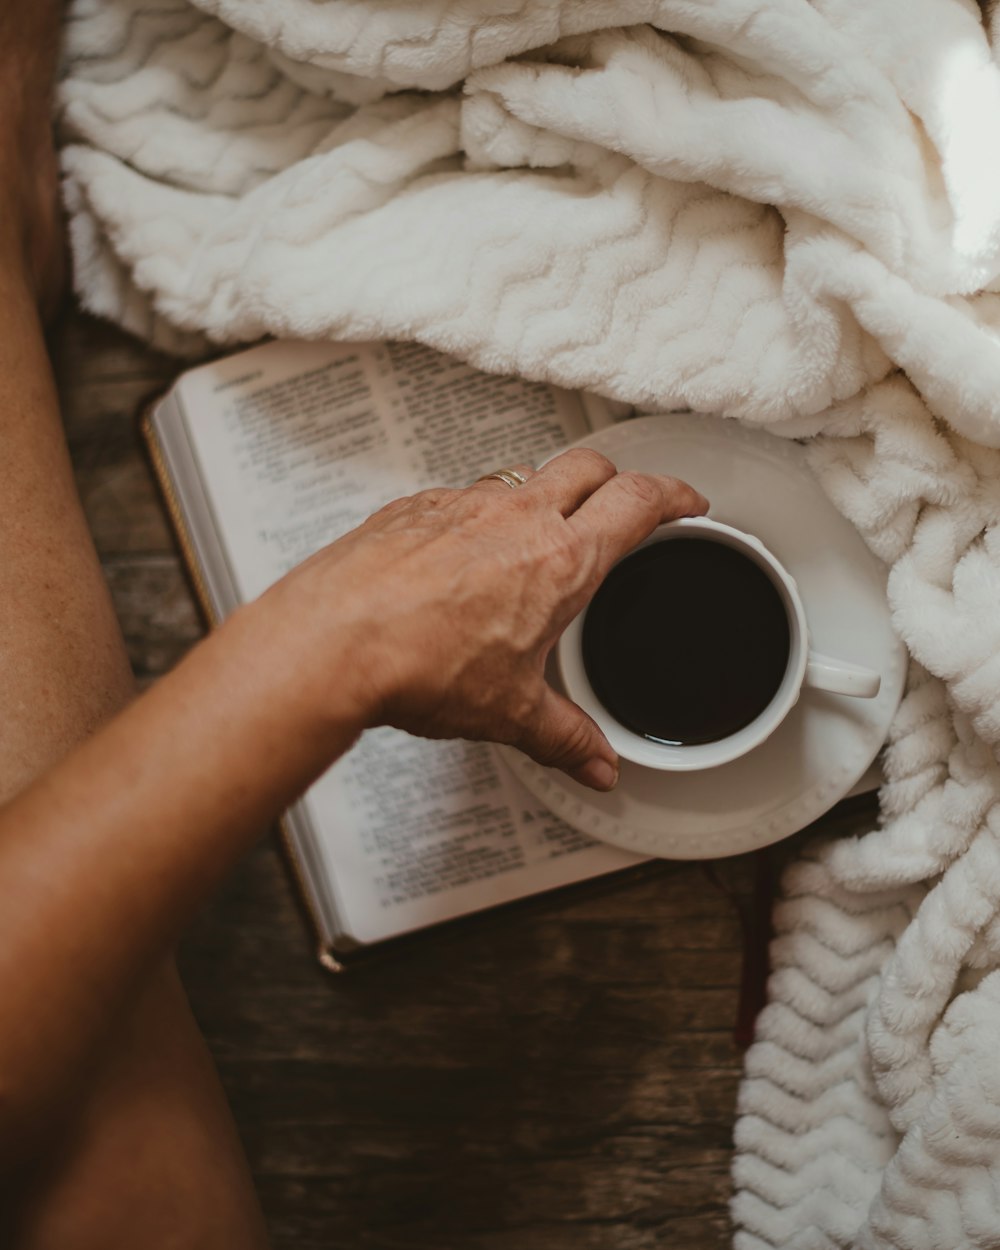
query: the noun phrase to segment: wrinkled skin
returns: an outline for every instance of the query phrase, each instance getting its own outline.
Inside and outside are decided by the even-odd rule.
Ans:
[[[617,777],[617,756],[591,718],[545,683],[545,659],[566,625],[585,605],[611,566],[665,520],[704,514],[708,502],[690,486],[671,478],[617,471],[601,454],[578,448],[555,458],[517,489],[493,478],[463,490],[430,490],[393,502],[290,574],[276,590],[284,617],[313,632],[306,654],[322,655],[325,614],[336,604],[340,626],[346,613],[354,642],[353,674],[366,725],[387,723],[422,736],[486,739],[515,745],[543,764],[561,767],[583,783],[609,789]]]

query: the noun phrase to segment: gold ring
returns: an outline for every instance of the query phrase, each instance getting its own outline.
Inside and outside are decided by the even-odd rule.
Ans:
[[[503,468],[482,476],[476,481],[482,481],[495,479],[503,482],[512,488],[516,488],[525,484],[529,480],[526,476],[518,470],[514,468]]]

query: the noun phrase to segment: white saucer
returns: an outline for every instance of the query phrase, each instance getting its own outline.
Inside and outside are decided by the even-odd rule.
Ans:
[[[877,670],[883,678],[880,693],[875,699],[858,699],[806,689],[784,722],[767,741],[737,761],[698,773],[661,772],[623,761],[619,786],[609,795],[587,790],[556,770],[543,768],[513,749],[501,748],[504,759],[521,782],[567,823],[595,838],[644,854],[677,859],[722,857],[759,848],[794,833],[822,815],[849,792],[877,756],[902,695],[906,670],[906,650],[893,631],[886,595],[886,573],[850,523],[834,508],[806,466],[803,449],[795,443],[718,418],[672,414],[628,420],[591,434],[577,444],[601,450],[620,468],[674,475],[688,480],[712,500],[710,517],[758,536],[797,579],[816,650]]]

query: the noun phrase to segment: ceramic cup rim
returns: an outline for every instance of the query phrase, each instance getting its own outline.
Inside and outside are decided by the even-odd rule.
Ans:
[[[583,663],[582,650],[583,624],[590,604],[569,624],[558,642],[556,652],[557,664],[567,695],[595,720],[621,758],[643,766],[668,771],[693,771],[715,767],[742,757],[770,737],[797,703],[805,679],[809,648],[809,634],[804,607],[794,578],[768,548],[755,536],[707,517],[685,518],[662,525],[634,550],[679,538],[705,537],[742,552],[767,574],[780,595],[788,617],[790,638],[789,657],[784,676],[771,701],[754,720],[735,733],[713,742],[687,746],[672,746],[651,741],[631,731],[615,719],[593,691]]]

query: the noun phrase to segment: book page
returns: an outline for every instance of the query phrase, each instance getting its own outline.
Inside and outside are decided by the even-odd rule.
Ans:
[[[272,343],[192,371],[177,384],[187,429],[240,600],[253,599],[293,566],[347,531],[389,500],[431,485],[466,485],[484,472],[515,462],[537,463],[589,429],[580,397],[545,385],[486,375],[419,345]],[[424,741],[391,729],[371,731],[308,792],[301,809],[313,833],[347,933],[364,943],[639,861],[637,857],[588,839],[554,817],[513,778],[487,743]]]

